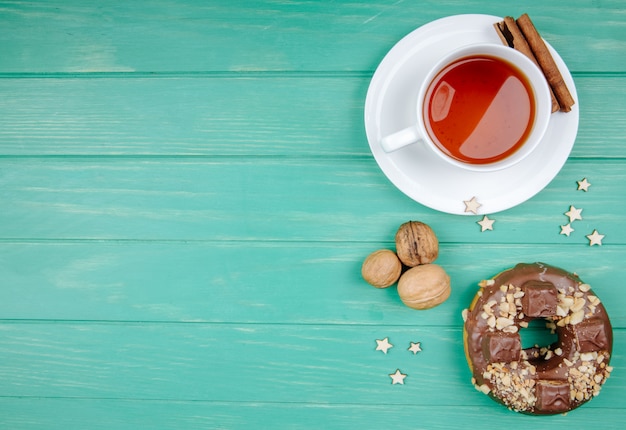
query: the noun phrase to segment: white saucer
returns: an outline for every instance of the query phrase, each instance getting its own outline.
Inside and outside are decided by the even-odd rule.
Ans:
[[[380,168],[395,186],[412,199],[426,206],[446,213],[466,215],[464,201],[475,197],[481,205],[479,213],[489,214],[508,209],[522,203],[539,192],[557,175],[569,156],[577,134],[579,115],[578,98],[572,77],[562,59],[552,47],[548,46],[576,103],[568,113],[557,112],[552,115],[546,134],[535,151],[518,164],[506,169],[492,172],[474,172],[458,168],[447,163],[423,145],[413,144],[391,153],[385,153],[380,144],[381,138],[413,124],[416,118],[415,103],[418,89],[430,66],[452,49],[468,44],[490,42],[502,44],[492,25],[504,18],[486,15],[456,15],[431,22],[413,31],[398,42],[384,58],[374,73],[368,91],[365,104],[365,126],[370,148]]]

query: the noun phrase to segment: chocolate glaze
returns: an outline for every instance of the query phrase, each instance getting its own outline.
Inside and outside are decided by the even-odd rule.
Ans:
[[[515,411],[531,414],[555,414],[570,411],[596,396],[612,370],[609,364],[612,351],[612,328],[605,308],[589,287],[576,275],[543,263],[519,264],[490,280],[481,282],[481,287],[465,316],[464,335],[466,354],[476,388]],[[558,341],[553,344],[522,349],[519,331],[536,319],[546,320],[546,326],[558,335]]]

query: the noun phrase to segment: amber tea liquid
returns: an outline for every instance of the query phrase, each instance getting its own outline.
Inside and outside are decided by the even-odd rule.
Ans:
[[[437,74],[426,92],[423,115],[427,131],[440,150],[454,159],[471,164],[487,164],[503,160],[521,147],[531,132],[535,113],[535,103],[532,90],[526,77],[514,66],[502,60],[488,56],[470,56],[458,60],[450,64]]]

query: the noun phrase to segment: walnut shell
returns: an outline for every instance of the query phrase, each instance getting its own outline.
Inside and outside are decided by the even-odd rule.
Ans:
[[[417,221],[410,221],[401,225],[396,234],[395,238],[397,254],[402,263],[409,267],[414,267],[421,264],[426,264],[434,262],[438,256],[439,248],[438,240],[433,230],[427,224]]]
[[[399,280],[397,289],[402,302],[407,306],[414,309],[429,309],[442,303],[449,298],[451,292],[450,279],[444,269],[435,264],[426,264],[411,268],[402,275]]]
[[[382,249],[373,252],[366,258],[362,266],[361,272],[363,277],[368,283],[377,288],[386,288],[396,283],[401,275],[402,265],[396,254],[392,251],[387,249]]]

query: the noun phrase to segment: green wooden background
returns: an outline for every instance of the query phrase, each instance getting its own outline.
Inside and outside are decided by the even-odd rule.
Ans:
[[[516,1],[278,1],[184,0],[101,1],[89,0],[0,1],[0,429],[362,428],[598,428],[621,428],[626,421],[626,299],[623,273],[626,251],[626,6],[622,0]],[[439,17],[465,13],[519,16],[526,11],[571,69],[579,94],[580,128],[572,155],[556,179],[537,196],[517,207],[494,215],[494,231],[480,232],[479,217],[440,214],[408,199],[385,178],[369,152],[363,124],[364,101],[371,75],[387,51],[408,32]],[[544,261],[579,273],[603,300],[615,326],[614,371],[599,397],[566,416],[532,417],[512,413],[473,389],[463,354],[460,311],[468,305],[479,281],[519,262]],[[403,307],[394,289],[376,290],[360,279],[360,264],[368,253],[380,247],[393,248],[393,235],[400,224],[411,219],[429,222],[441,240],[440,264],[451,274],[453,293],[442,306],[422,313]],[[570,204],[584,209],[570,238],[559,234]],[[595,229],[606,236],[602,246],[590,247],[585,236]],[[375,350],[376,340],[387,337],[394,346],[387,355]],[[404,385],[392,385],[388,375],[398,369],[408,375]],[[576,181],[586,177],[592,185],[587,193],[577,190]],[[420,340],[423,351],[414,356],[407,347]]]

